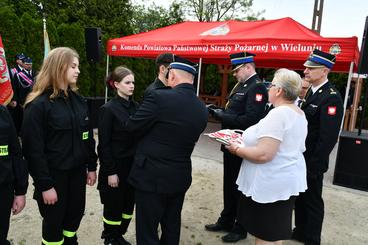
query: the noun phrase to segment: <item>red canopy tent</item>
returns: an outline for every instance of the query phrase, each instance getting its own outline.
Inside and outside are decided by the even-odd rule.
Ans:
[[[359,54],[357,42],[357,37],[341,38],[325,38],[290,18],[246,22],[242,21],[204,22],[184,22],[147,32],[109,40],[107,47],[107,53],[111,56],[123,56],[149,58],[154,58],[162,52],[171,52],[195,60],[202,58],[202,63],[221,64],[230,64],[229,53],[248,51],[257,54],[255,59],[257,67],[272,68],[278,68],[283,67],[293,69],[303,69],[303,64],[310,52],[315,48],[336,54],[337,58],[333,71],[338,72],[349,72],[351,62],[353,66],[353,70],[357,69]]]
[[[357,70],[359,55],[357,37],[339,38],[325,38],[289,17],[273,20],[251,21],[246,22],[233,20],[220,22],[185,22],[168,26],[147,32],[109,40],[107,44],[107,62],[110,56],[122,56],[148,58],[153,59],[160,53],[169,52],[188,58],[200,63],[199,74],[203,63],[225,65],[218,71],[223,74],[223,81],[221,91],[221,96],[201,96],[205,101],[222,105],[226,102],[228,72],[230,63],[229,54],[238,52],[247,51],[256,54],[255,61],[258,68],[275,68],[304,69],[303,63],[314,48],[335,54],[337,58],[333,70],[335,72],[349,72],[346,94],[349,90],[353,71]],[[347,96],[345,96],[345,106],[347,102]],[[199,81],[198,83],[197,94],[199,90]]]

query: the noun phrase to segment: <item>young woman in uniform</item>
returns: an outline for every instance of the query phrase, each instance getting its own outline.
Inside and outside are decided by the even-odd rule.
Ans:
[[[73,50],[66,47],[60,47],[52,50],[44,61],[32,91],[26,98],[22,133],[24,153],[25,157],[29,164],[29,170],[35,185],[34,199],[37,201],[40,213],[43,219],[42,224],[42,244],[48,245],[71,244],[78,244],[76,233],[81,221],[85,208],[86,184],[93,186],[96,180],[96,164],[97,158],[94,147],[93,133],[90,125],[86,100],[78,94],[76,85],[79,74],[79,55]]]
[[[134,89],[134,75],[131,70],[123,66],[119,66],[108,76],[107,81],[108,86],[116,91],[116,96],[100,108],[99,116],[98,139],[99,137],[98,151],[100,162],[98,188],[100,192],[101,201],[103,205],[103,221],[104,229],[101,237],[104,241],[104,245],[125,245],[130,244],[123,237],[131,220],[134,207],[134,191],[131,185],[127,183],[127,179],[133,160],[135,152],[134,136],[124,130],[124,125],[129,116],[135,113],[138,104],[131,99]]]

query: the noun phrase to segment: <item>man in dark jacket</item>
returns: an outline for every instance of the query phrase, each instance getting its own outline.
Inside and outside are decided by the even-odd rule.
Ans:
[[[126,129],[139,137],[134,163],[128,180],[136,188],[136,227],[137,245],[174,245],[179,244],[180,236],[181,214],[185,193],[191,184],[191,155],[196,142],[206,126],[208,114],[206,107],[196,96],[193,85],[193,80],[196,70],[193,63],[178,56],[174,56],[174,61],[170,64],[168,74],[168,87],[152,90],[145,98],[137,113],[127,122]],[[159,239],[157,231],[160,223],[162,233]]]
[[[327,77],[335,62],[336,58],[334,55],[317,50],[314,50],[304,64],[305,68],[304,72],[306,81],[310,82],[311,86],[307,92],[304,103],[301,106],[306,116],[308,123],[308,134],[306,140],[306,150],[304,153],[307,169],[307,182],[308,188],[305,193],[301,193],[297,198],[295,204],[295,228],[293,232],[292,238],[310,245],[320,245],[321,233],[324,214],[324,203],[322,197],[323,175],[328,170],[329,155],[337,141],[343,115],[343,103],[339,93],[328,79]]]
[[[175,56],[171,53],[163,53],[158,56],[157,57],[155,62],[157,71],[158,74],[156,79],[147,87],[144,93],[144,97],[145,97],[153,90],[159,88],[166,87],[167,85],[167,79],[166,77],[170,63],[173,62],[173,56]]]
[[[209,108],[209,111],[216,119],[222,121],[222,129],[239,129],[244,130],[257,123],[263,117],[266,103],[268,102],[268,93],[265,86],[256,73],[254,59],[255,55],[247,52],[243,52],[230,55],[231,62],[233,66],[233,74],[238,82],[234,87],[228,97],[228,101],[224,109]],[[222,241],[231,243],[236,242],[242,239],[246,238],[246,231],[236,220],[237,206],[240,193],[237,188],[236,181],[239,171],[241,165],[242,159],[232,154],[222,146],[224,171],[223,182],[223,199],[224,207],[216,223],[206,225],[205,228],[210,231],[229,231],[230,233],[222,237]]]

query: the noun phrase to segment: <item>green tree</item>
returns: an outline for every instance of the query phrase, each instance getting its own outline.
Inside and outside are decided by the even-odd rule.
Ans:
[[[160,6],[154,4],[147,7],[144,5],[136,5],[134,8],[135,10],[133,14],[133,20],[132,18],[134,29],[134,33],[146,32],[152,30],[170,25],[184,21],[183,16],[183,11],[178,3],[173,3],[168,10]]]
[[[229,19],[257,20],[264,11],[259,12],[255,13],[251,10],[253,4],[253,0],[181,0],[180,6],[182,6],[184,12],[191,18],[196,18],[199,22],[218,21]]]
[[[60,42],[59,40],[58,46],[64,46],[72,48],[76,50],[80,57],[80,73],[78,81],[78,86],[80,90],[81,94],[86,95],[86,96],[91,94],[94,87],[94,82],[90,76],[89,66],[84,55],[85,54],[84,33],[84,29],[79,24],[76,23],[72,24],[62,24],[58,26],[57,31]]]
[[[2,36],[2,40],[4,45],[8,63],[11,65],[13,65],[15,54],[19,52],[24,49],[24,45],[23,26],[20,20],[11,7],[11,6],[4,4],[0,9],[0,35]]]
[[[23,43],[25,48],[22,51],[28,56],[32,58],[34,64],[33,69],[37,71],[39,67],[43,60],[43,42],[42,21],[39,19],[35,19],[29,14],[26,11],[21,18],[22,24],[24,28],[23,36],[24,34],[24,39]]]

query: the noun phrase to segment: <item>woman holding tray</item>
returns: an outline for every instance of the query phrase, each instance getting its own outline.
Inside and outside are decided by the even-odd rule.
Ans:
[[[282,244],[282,240],[289,239],[291,235],[292,210],[297,195],[307,189],[305,161],[303,155],[305,148],[305,141],[307,133],[307,120],[302,110],[294,104],[301,88],[301,78],[296,72],[286,69],[278,69],[275,74],[269,89],[269,100],[275,107],[268,115],[257,124],[244,131],[243,135],[244,145],[233,142],[226,148],[232,153],[244,159],[237,180],[238,189],[242,192],[239,202],[238,219],[248,232],[256,237],[256,244]]]

